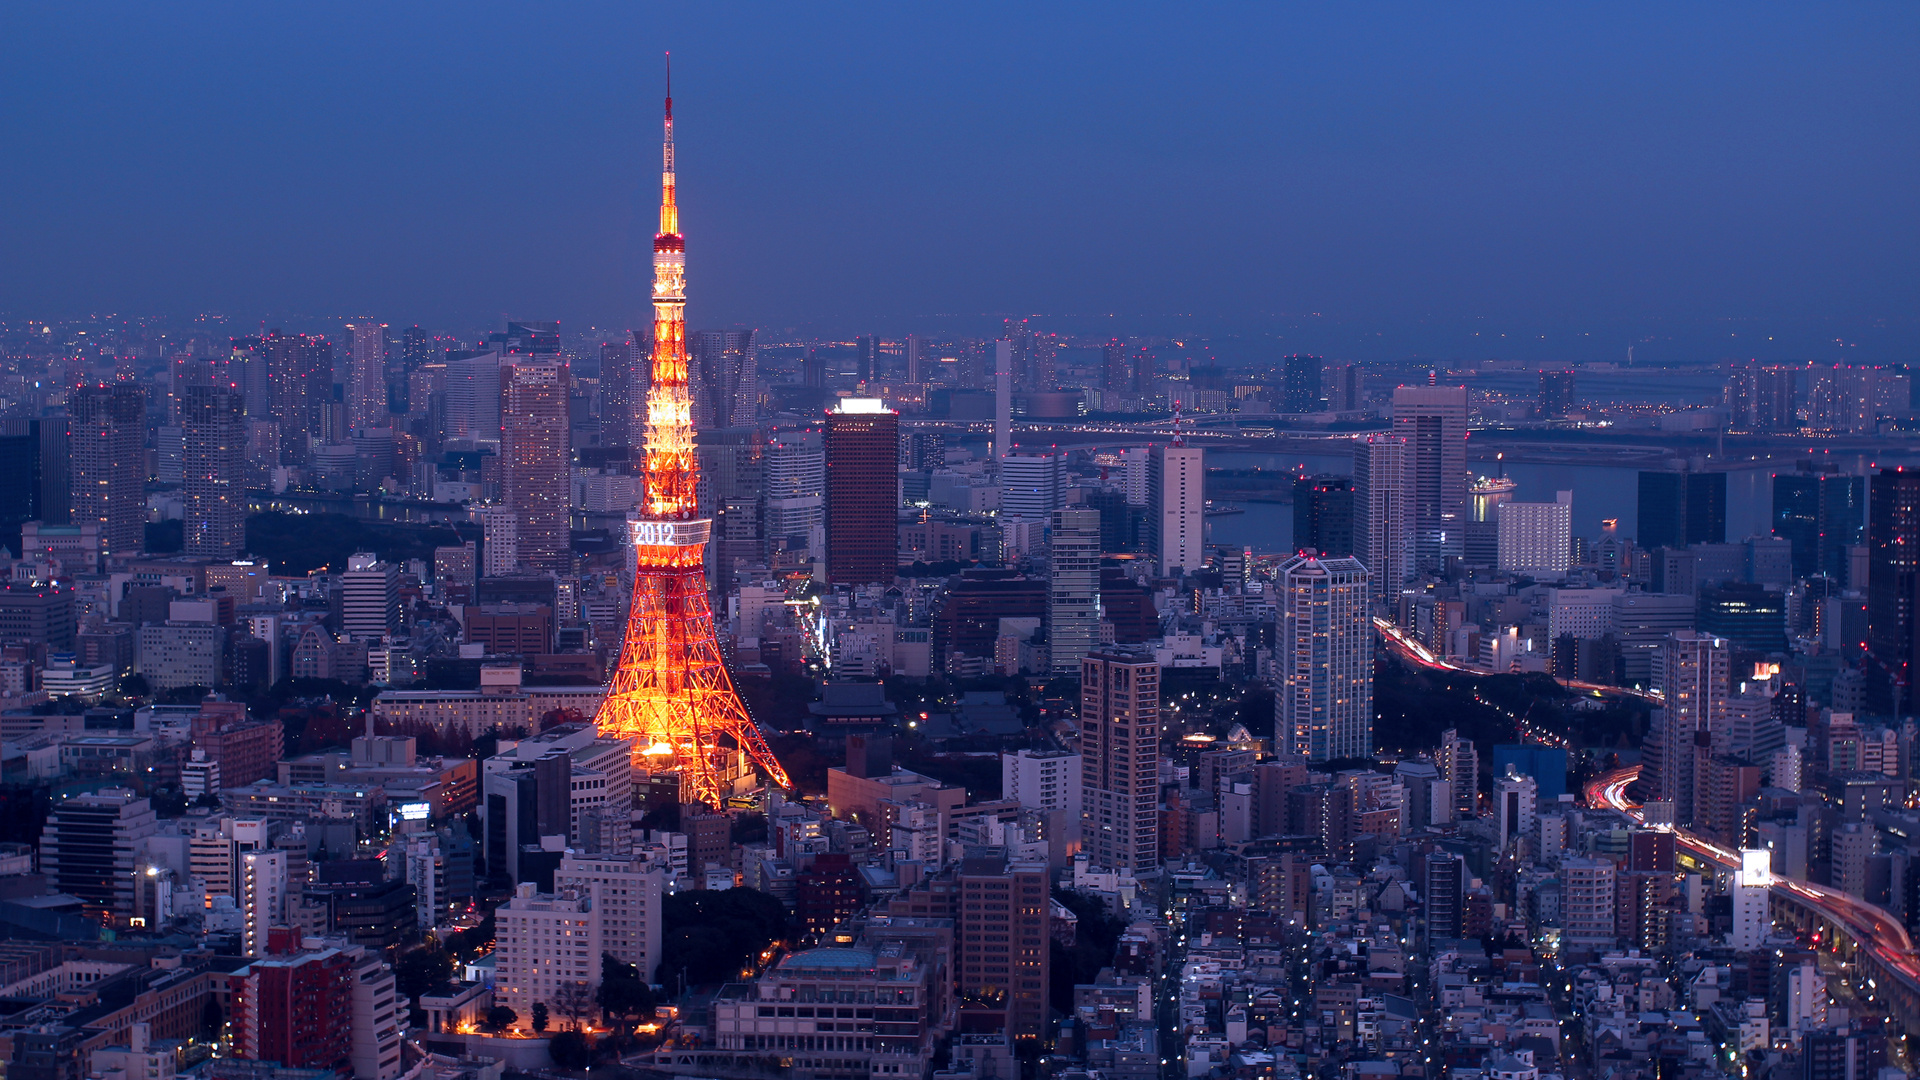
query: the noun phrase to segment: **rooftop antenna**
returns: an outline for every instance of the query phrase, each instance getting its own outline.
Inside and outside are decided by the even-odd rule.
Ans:
[[[1173,402],[1173,413],[1172,430],[1173,436],[1171,445],[1176,448],[1185,446],[1184,437],[1181,428],[1181,403],[1180,398],[1176,396]]]
[[[1437,368],[1430,368],[1428,374],[1428,386],[1432,387],[1437,385]]]

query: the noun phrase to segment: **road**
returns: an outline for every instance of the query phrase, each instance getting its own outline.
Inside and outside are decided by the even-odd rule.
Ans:
[[[1902,978],[1914,990],[1920,991],[1920,958],[1916,958],[1911,938],[1903,925],[1883,909],[1845,893],[1827,887],[1779,875],[1772,875],[1771,885],[1821,913],[1837,925],[1845,926],[1859,948],[1871,951],[1886,969]],[[1625,791],[1638,777],[1641,768],[1637,765],[1603,774],[1590,782],[1585,793],[1590,806],[1614,809],[1640,820],[1639,807],[1629,801]],[[1731,870],[1740,866],[1739,853],[1683,829],[1673,829],[1677,848]]]
[[[1484,677],[1493,673],[1481,669],[1462,665],[1438,656],[1394,623],[1384,618],[1375,618],[1374,623],[1384,645],[1404,662],[1416,667],[1477,677]],[[1657,704],[1663,700],[1658,691],[1591,683],[1580,680],[1558,680],[1562,686],[1574,691],[1602,696],[1631,697]]]

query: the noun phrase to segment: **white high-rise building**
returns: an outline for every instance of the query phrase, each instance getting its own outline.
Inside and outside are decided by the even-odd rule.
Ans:
[[[399,569],[369,553],[357,553],[349,557],[348,568],[341,576],[342,603],[341,624],[343,636],[353,640],[376,642],[397,629],[399,624]]]
[[[1174,576],[1203,567],[1205,534],[1204,451],[1198,447],[1156,444],[1150,451],[1147,483],[1149,544],[1158,575]]]
[[[1406,438],[1411,468],[1411,507],[1414,524],[1414,558],[1419,567],[1438,567],[1446,555],[1463,555],[1467,504],[1467,424],[1469,400],[1466,386],[1399,386],[1393,391],[1393,434]]]
[[[1613,600],[1625,591],[1619,588],[1592,588],[1548,589],[1548,640],[1555,641],[1564,634],[1580,640],[1596,640],[1613,629]]]
[[[1478,771],[1477,747],[1471,739],[1460,736],[1456,729],[1443,731],[1435,756],[1435,765],[1441,777],[1451,788],[1455,816],[1469,819],[1477,815]]]
[[[1048,607],[1050,662],[1054,675],[1077,676],[1082,658],[1100,643],[1100,573],[1101,547],[1099,510],[1080,508],[1063,508],[1053,512],[1048,561],[1050,577]]]
[[[396,1080],[403,1072],[401,1044],[402,1040],[403,1015],[398,1006],[397,974],[384,960],[380,951],[362,948],[356,958],[350,997],[352,1013],[350,1051],[354,1080]]]
[[[1413,523],[1411,475],[1407,439],[1397,435],[1369,435],[1354,446],[1354,551],[1373,574],[1376,600],[1390,602],[1413,573]]]
[[[266,643],[268,650],[267,675],[267,685],[271,686],[283,677],[281,630],[281,616],[273,614],[247,616],[248,627],[252,636]]]
[[[1144,507],[1148,505],[1148,477],[1150,450],[1146,447],[1132,447],[1119,450],[1122,472],[1121,480],[1126,501],[1130,505]]]
[[[1068,751],[1022,749],[1015,752],[1002,754],[1002,797],[1014,800],[1024,807],[1043,810],[1067,810],[1070,820],[1077,821],[1083,809],[1082,756]]]
[[[286,898],[288,887],[287,852],[274,850],[248,851],[241,856],[236,898],[244,919],[244,955],[259,957],[266,955],[269,929],[287,923]]]
[[[589,1002],[600,979],[603,945],[601,921],[595,913],[591,893],[574,888],[542,895],[533,882],[518,884],[513,897],[496,910],[497,941],[494,953],[496,965],[494,988],[495,1002],[514,1010],[523,1029],[530,1030],[534,1002],[553,1003],[560,997],[577,997]]]
[[[446,361],[444,380],[443,432],[446,439],[498,446],[501,438],[501,356],[497,352]]]
[[[1741,869],[1736,872],[1732,886],[1733,922],[1729,943],[1735,950],[1750,950],[1760,948],[1773,929],[1770,911],[1770,894],[1772,885],[1771,854],[1763,849],[1741,850]]]
[[[1283,564],[1276,576],[1280,624],[1275,649],[1277,737],[1288,740],[1289,751],[1313,761],[1371,756],[1373,723],[1372,681],[1373,677],[1372,635],[1367,568],[1357,559],[1300,555]]]
[[[995,458],[1003,459],[1012,452],[1010,434],[1012,387],[1012,340],[1002,338],[995,342],[995,420],[993,454]]]
[[[1000,517],[1047,522],[1061,505],[1064,485],[1065,453],[1008,453],[999,460],[999,482],[1002,490],[1001,495]]]
[[[661,960],[663,925],[662,899],[667,879],[665,868],[650,861],[647,856],[568,854],[564,856],[554,876],[556,890],[574,890],[591,897],[593,914],[598,922],[601,948],[622,962],[634,965],[645,981],[652,981]]]
[[[483,556],[482,577],[510,576],[519,566],[518,546],[519,524],[518,514],[510,508],[502,506],[491,506],[475,511],[475,515],[480,518],[483,530]]]
[[[348,374],[345,387],[349,426],[354,429],[389,427],[391,423],[387,395],[385,363],[385,339],[386,325],[368,321],[348,325],[351,336]]]
[[[1561,860],[1559,872],[1562,888],[1561,908],[1562,926],[1566,935],[1598,941],[1614,939],[1617,900],[1615,894],[1616,862],[1603,858],[1569,858]]]
[[[766,485],[764,536],[776,551],[789,549],[796,538],[805,545],[812,558],[824,557],[825,455],[821,431],[811,430],[779,431],[771,437],[764,458]]]
[[[1676,825],[1692,825],[1697,813],[1694,782],[1697,732],[1712,730],[1725,722],[1728,694],[1730,651],[1726,640],[1692,631],[1670,633],[1656,657],[1654,680],[1663,692],[1661,755],[1657,796],[1672,800]]]
[[[1516,839],[1534,834],[1537,814],[1538,786],[1535,777],[1517,774],[1509,764],[1507,773],[1494,781],[1494,796],[1497,830],[1497,850],[1504,850]]]
[[[1553,503],[1504,502],[1495,509],[1498,541],[1498,568],[1503,571],[1540,574],[1565,575],[1571,564],[1571,523],[1572,491],[1559,491]]]

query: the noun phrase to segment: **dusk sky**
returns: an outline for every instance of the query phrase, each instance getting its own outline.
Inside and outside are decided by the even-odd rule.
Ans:
[[[511,316],[618,325],[645,310],[644,269],[657,195],[663,50],[672,49],[692,324],[806,328],[823,333],[984,330],[994,313],[1038,314],[1065,331],[1265,334],[1361,360],[1456,354],[1614,359],[1639,340],[1652,358],[1920,359],[1920,5],[1871,5],[1338,6],[503,4],[13,4],[0,11],[9,57],[0,74],[1,313],[53,317],[91,312],[326,320],[358,315],[465,331]]]

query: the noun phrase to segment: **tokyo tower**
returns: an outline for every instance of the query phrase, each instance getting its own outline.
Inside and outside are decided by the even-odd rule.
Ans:
[[[644,766],[651,772],[678,771],[681,802],[718,806],[725,795],[722,777],[735,748],[745,752],[776,786],[791,786],[786,773],[770,751],[730,679],[715,635],[704,566],[712,521],[697,517],[696,486],[698,467],[692,430],[684,315],[685,249],[677,215],[671,90],[669,69],[659,232],[654,241],[654,336],[651,385],[647,402],[645,495],[641,506],[628,516],[637,567],[629,620],[619,663],[594,722],[602,733],[638,740]]]

